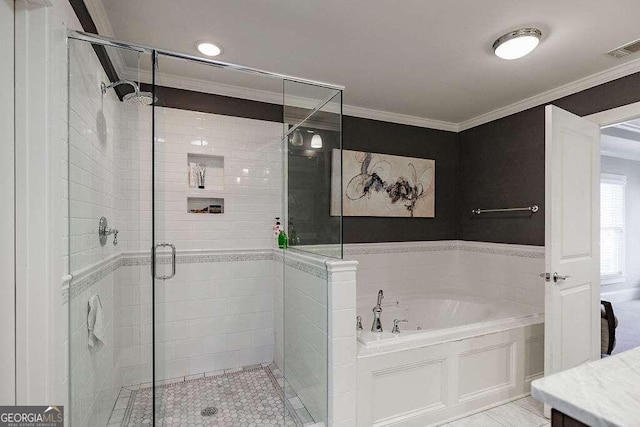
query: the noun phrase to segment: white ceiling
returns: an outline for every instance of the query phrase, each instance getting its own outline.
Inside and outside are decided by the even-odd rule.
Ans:
[[[633,160],[640,161],[640,119],[637,119],[602,129],[601,149],[601,153],[605,155]]]
[[[535,1],[477,0],[438,1],[410,0],[394,1],[372,0],[86,0],[100,31],[119,39],[196,55],[193,44],[197,40],[212,40],[225,48],[221,60],[346,86],[344,103],[353,106],[454,123],[461,123],[589,76],[626,63],[628,71],[639,62],[637,54],[620,60],[607,56],[606,52],[640,37],[637,17],[640,13],[640,0],[539,0]],[[542,43],[530,56],[514,61],[500,60],[492,54],[491,45],[503,33],[523,26],[535,26],[543,32]],[[175,75],[202,78],[202,73],[194,75],[188,63],[164,68]],[[248,80],[223,77],[221,82],[243,86]],[[251,83],[254,87],[269,90],[271,86]]]

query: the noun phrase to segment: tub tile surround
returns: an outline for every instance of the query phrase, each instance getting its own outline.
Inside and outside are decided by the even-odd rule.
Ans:
[[[357,383],[357,350],[356,331],[354,324],[356,313],[356,274],[358,266],[358,261],[338,261],[330,260],[326,262],[329,279],[328,283],[329,311],[329,320],[328,331],[329,335],[328,386],[329,401],[328,406],[328,420],[330,426],[352,426],[356,425],[357,412],[354,403],[357,399],[358,390]]]
[[[438,291],[455,289],[485,296],[492,296],[544,309],[544,294],[539,275],[544,269],[544,247],[460,241],[429,242],[362,244],[346,244],[344,250],[344,258],[358,260],[358,302],[371,301],[371,308],[375,303],[375,298],[379,289],[383,289],[385,293],[385,303],[392,301],[400,295],[409,293]]]
[[[528,394],[532,380],[542,375],[544,346],[542,315],[511,320],[507,324],[461,334],[447,338],[441,337],[372,348],[357,343],[357,425],[422,425],[442,423]],[[345,258],[358,260],[358,305],[367,306],[363,322],[366,329],[372,320],[368,307],[373,307],[378,289],[384,289],[383,306],[413,294],[436,293],[445,291],[482,296],[527,307],[531,313],[541,313],[543,309],[544,288],[538,274],[544,270],[544,248],[538,247],[458,241],[395,243],[371,245],[345,245]]]

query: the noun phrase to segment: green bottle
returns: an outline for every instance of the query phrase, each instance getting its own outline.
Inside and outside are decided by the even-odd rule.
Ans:
[[[288,248],[288,238],[284,230],[280,230],[280,232],[278,236],[278,245],[280,249],[284,249]]]

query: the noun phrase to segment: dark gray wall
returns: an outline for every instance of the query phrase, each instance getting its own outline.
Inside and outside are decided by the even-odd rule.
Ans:
[[[343,119],[343,148],[348,149],[421,158],[435,159],[436,165],[435,218],[343,217],[343,237],[345,243],[391,242],[406,241],[445,240],[457,238],[457,207],[458,159],[459,151],[458,146],[457,133],[346,116]]]
[[[459,220],[458,238],[463,240],[536,245],[544,245],[544,189],[545,185],[544,154],[544,106],[540,106],[458,133],[460,151]],[[640,101],[640,72],[557,100],[551,104],[582,116]],[[537,202],[541,209],[536,215],[498,215],[473,218],[470,214],[471,209],[481,208],[526,206]]]

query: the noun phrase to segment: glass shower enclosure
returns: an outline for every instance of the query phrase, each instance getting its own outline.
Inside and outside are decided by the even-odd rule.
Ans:
[[[68,252],[63,259],[72,278],[69,288],[69,395],[70,421],[73,426],[119,425],[299,425],[328,422],[328,308],[326,260],[342,257],[341,190],[341,137],[342,87],[122,42],[74,31],[69,36],[69,125],[67,175],[61,178],[68,189],[64,220],[68,225]]]

